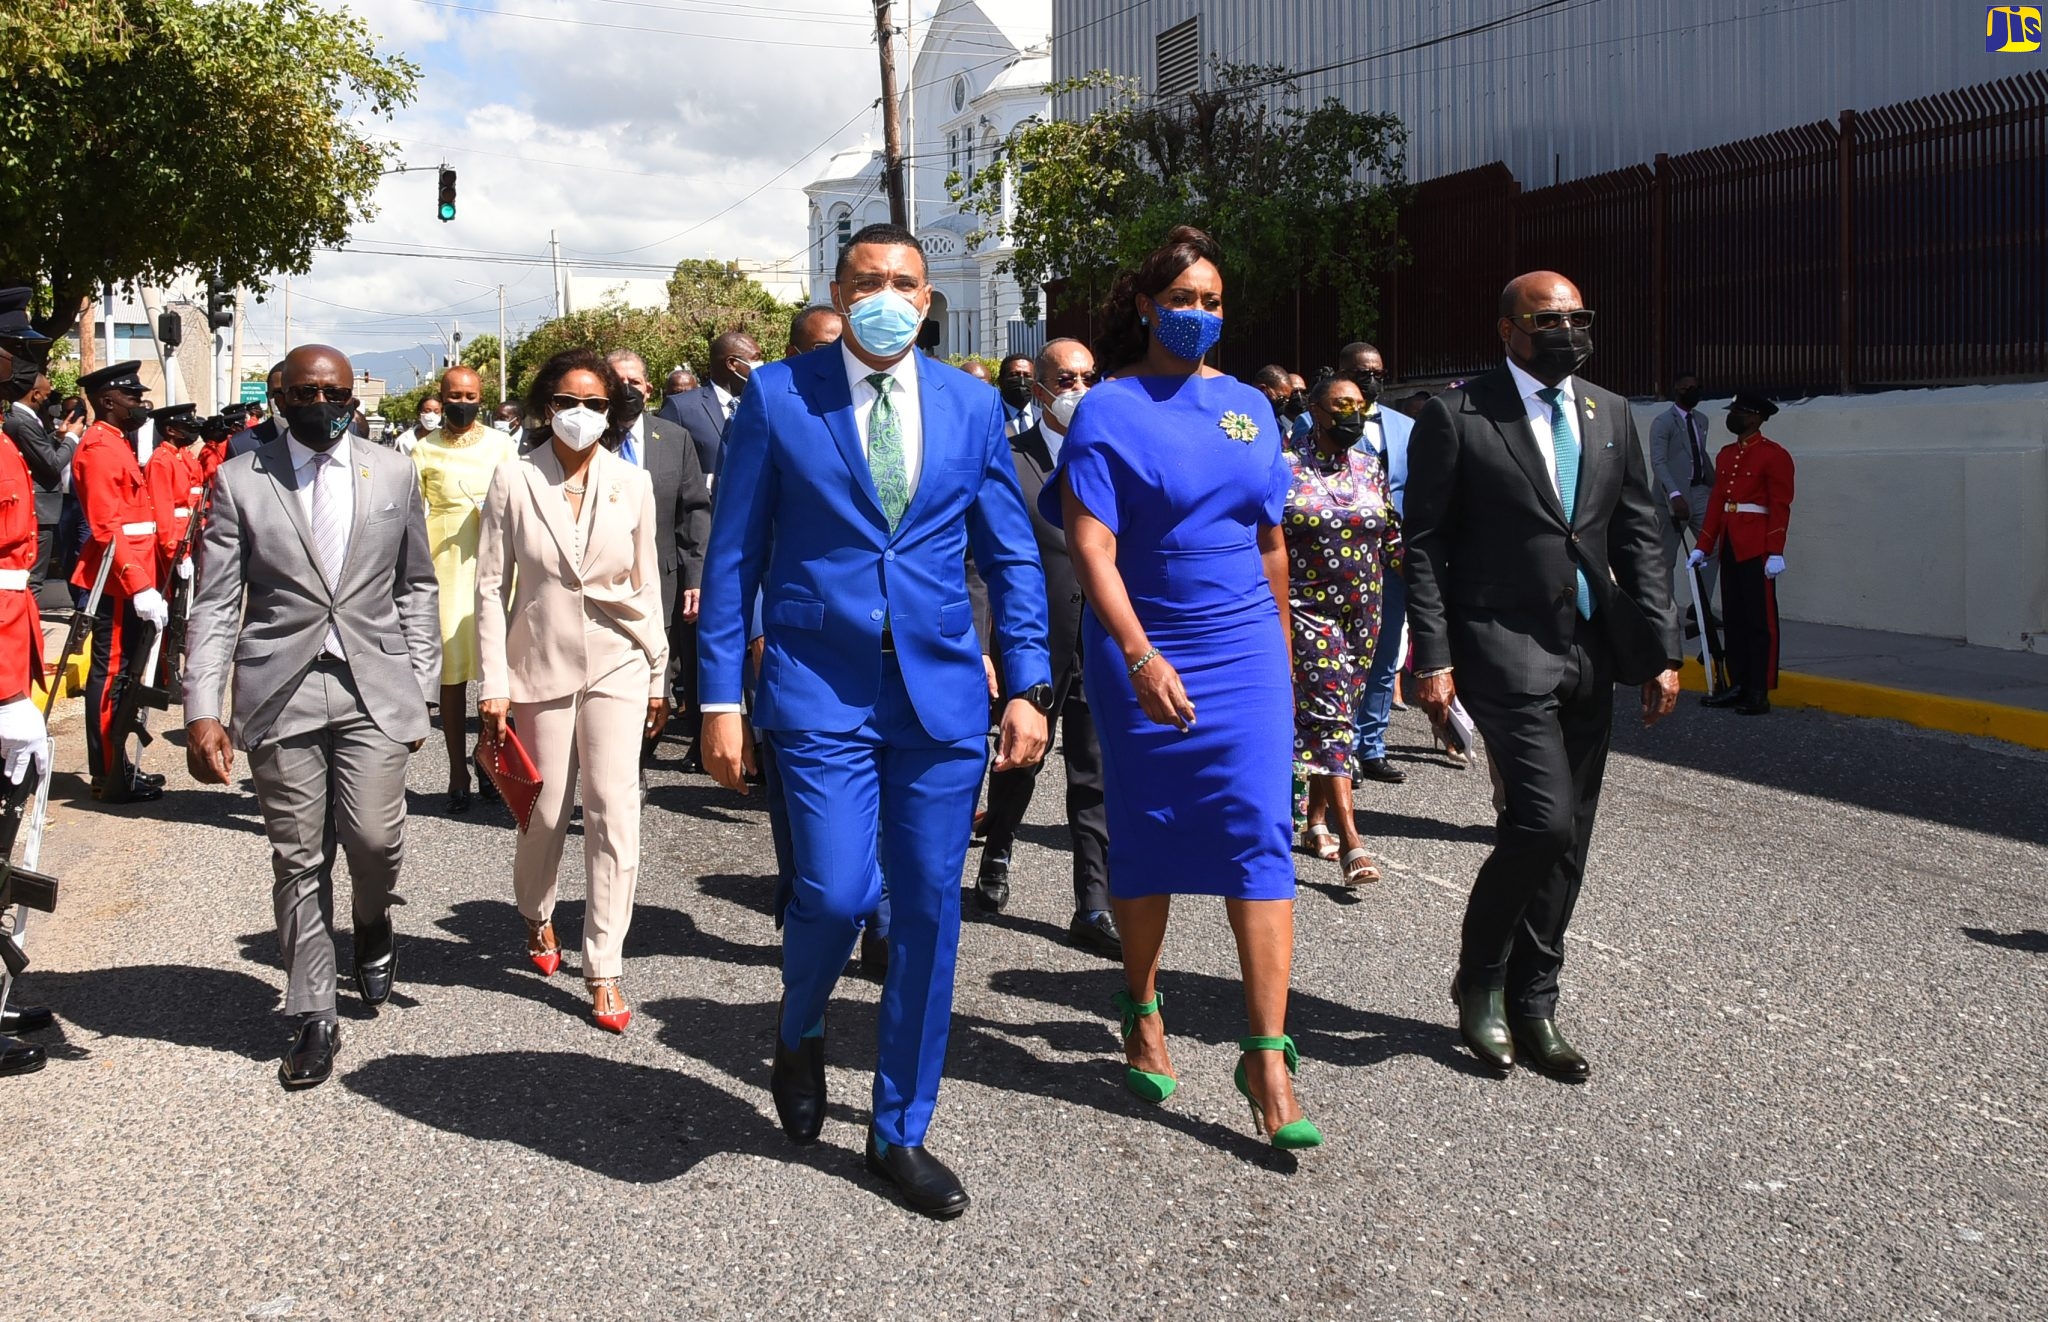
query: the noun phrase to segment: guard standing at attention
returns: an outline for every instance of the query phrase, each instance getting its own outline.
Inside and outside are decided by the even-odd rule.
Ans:
[[[104,556],[113,559],[94,623],[86,693],[88,764],[94,798],[110,802],[157,799],[162,796],[162,778],[133,768],[114,726],[117,674],[138,675],[155,633],[168,623],[168,604],[158,589],[156,523],[142,467],[136,460],[135,435],[150,414],[135,360],[111,365],[79,379],[96,418],[83,434],[73,461],[73,487],[89,532],[72,579],[73,586],[90,591]]]
[[[1761,426],[1779,410],[1773,402],[1752,394],[1737,394],[1729,407],[1727,426],[1739,439],[1721,451],[1715,461],[1715,482],[1697,544],[1688,561],[1698,567],[1718,551],[1724,626],[1724,646],[1731,682],[1729,688],[1704,700],[1705,706],[1735,709],[1740,715],[1764,715],[1770,710],[1769,691],[1777,685],[1779,638],[1775,580],[1786,568],[1784,553],[1794,492],[1794,463],[1788,451],[1762,434]]]
[[[156,528],[158,584],[165,587],[170,586],[187,530],[204,488],[204,467],[200,444],[202,423],[192,403],[156,409],[149,414],[157,441],[143,470]],[[190,577],[189,567],[182,570],[181,576]]]

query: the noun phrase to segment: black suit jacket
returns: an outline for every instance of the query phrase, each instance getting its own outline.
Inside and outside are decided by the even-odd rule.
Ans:
[[[54,439],[33,412],[19,405],[9,404],[3,430],[20,452],[35,484],[38,525],[55,525],[61,516],[63,504],[63,474],[69,469],[78,441],[59,433]]]
[[[657,417],[686,431],[695,445],[701,472],[715,478],[722,455],[724,434],[728,421],[711,385],[707,383],[697,389],[665,401]]]
[[[1644,683],[1682,655],[1668,559],[1663,552],[1664,507],[1649,490],[1641,445],[1625,398],[1575,378],[1581,457],[1574,516],[1568,523],[1512,377],[1504,366],[1428,402],[1411,436],[1404,522],[1409,621],[1416,670],[1453,666],[1457,685],[1523,695],[1552,692],[1561,681],[1575,626],[1575,565],[1583,568],[1596,604],[1593,620],[1610,644],[1617,681]]]
[[[1046,520],[1038,511],[1038,496],[1055,467],[1040,423],[1010,438],[1014,467],[1030,513],[1046,584],[1048,600],[1048,639],[1055,691],[1063,694],[1070,680],[1078,676],[1080,622],[1085,598],[1079,589],[1063,530]]]

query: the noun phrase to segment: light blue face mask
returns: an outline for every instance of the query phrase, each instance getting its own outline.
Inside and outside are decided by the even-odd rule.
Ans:
[[[895,357],[911,345],[923,321],[915,306],[904,296],[892,289],[885,289],[853,304],[846,315],[849,330],[861,347],[877,357]]]

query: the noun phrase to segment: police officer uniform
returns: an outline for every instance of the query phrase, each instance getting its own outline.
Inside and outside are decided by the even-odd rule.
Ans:
[[[185,404],[152,410],[150,415],[159,443],[154,446],[143,470],[156,526],[158,584],[170,585],[191,518],[196,512],[204,487],[204,461],[198,441],[201,424],[195,405]]]
[[[1777,685],[1779,638],[1775,578],[1785,569],[1784,554],[1794,489],[1794,463],[1788,451],[1762,434],[1759,427],[1779,410],[1773,402],[1755,395],[1740,394],[1731,402],[1730,415],[1749,414],[1757,423],[1717,455],[1715,481],[1698,541],[1697,555],[1719,556],[1725,651],[1731,683],[1729,690],[1709,698],[1705,705],[1734,708],[1743,714],[1759,715],[1769,711],[1769,691]]]

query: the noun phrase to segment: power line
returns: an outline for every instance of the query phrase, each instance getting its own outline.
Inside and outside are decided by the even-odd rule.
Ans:
[[[678,36],[698,40],[709,40],[775,47],[821,49],[844,52],[847,48],[844,43],[800,42],[643,26],[485,8],[456,3],[451,0],[412,0],[416,4],[490,17],[505,18],[637,33]]]

